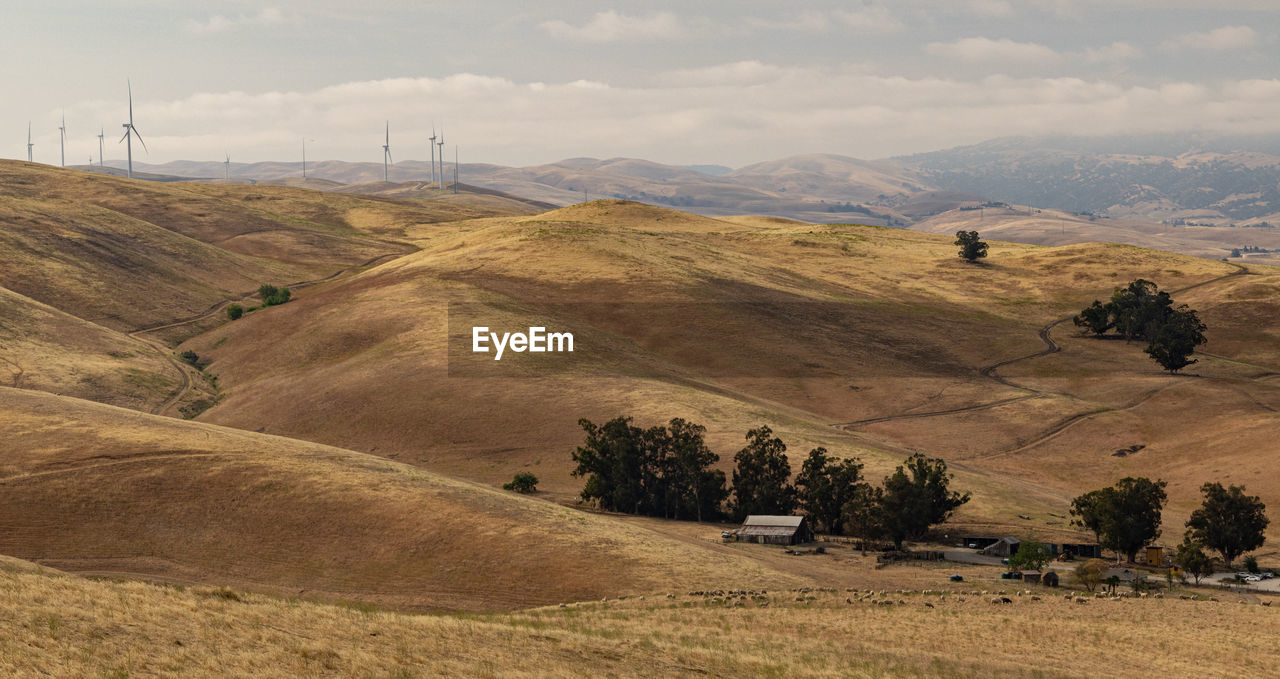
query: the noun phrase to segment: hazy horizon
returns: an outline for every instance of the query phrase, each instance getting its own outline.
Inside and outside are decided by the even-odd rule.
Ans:
[[[66,110],[68,165],[98,158],[98,129],[104,130],[107,160],[124,159],[120,125],[127,117],[125,78],[133,80],[135,120],[150,153],[135,145],[135,160],[156,164],[180,160],[297,161],[306,137],[311,161],[381,162],[383,126],[390,120],[393,158],[427,160],[432,123],[444,129],[449,159],[456,143],[462,162],[530,166],[576,157],[635,157],[667,164],[740,166],[797,154],[829,153],[869,160],[943,149],[1011,135],[1121,135],[1194,132],[1237,135],[1280,132],[1280,82],[1271,69],[1280,57],[1280,5],[1254,0],[1221,3],[1071,0],[912,0],[896,3],[809,2],[799,9],[756,0],[732,4],[619,2],[585,9],[575,3],[455,5],[372,0],[358,10],[339,3],[287,0],[267,6],[227,0],[177,8],[152,0],[114,0],[98,3],[64,1],[6,9],[12,35],[0,48],[10,104],[0,110],[0,157],[26,159],[26,124],[31,120],[36,161],[58,164],[58,120]]]

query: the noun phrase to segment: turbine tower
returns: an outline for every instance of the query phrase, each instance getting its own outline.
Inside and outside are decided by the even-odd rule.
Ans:
[[[60,132],[60,150],[61,158],[60,163],[61,167],[65,167],[65,144],[66,136],[65,117],[65,113],[62,114],[62,125],[58,128]]]
[[[459,175],[458,152],[457,146],[455,144],[455,162],[453,170],[453,193],[457,194],[459,190],[458,183]]]
[[[31,140],[31,125],[29,121],[28,138],[27,146],[28,156],[28,162],[33,162],[33,155],[32,150],[34,145]]]
[[[128,177],[132,179],[132,155],[131,144],[133,136],[137,136],[144,149],[147,150],[145,142],[134,126],[133,121],[131,90],[131,83],[127,81],[129,90],[129,122],[121,124],[126,131],[120,142],[127,142],[127,149]]]
[[[389,139],[389,121],[387,121],[385,142],[383,146],[384,154],[384,182],[389,182],[389,164],[393,163],[390,150]]]
[[[99,140],[100,149],[99,162],[101,168],[104,164],[104,152],[103,148],[104,140],[104,129],[100,127],[100,134],[97,136]]]
[[[433,132],[431,137],[429,138],[430,142],[429,146],[431,154],[431,183],[435,184],[437,179],[436,172],[436,147],[435,143],[437,139],[434,123],[433,124]]]
[[[230,164],[229,153],[226,154],[226,159],[224,163],[224,179],[229,179],[229,166]]]
[[[437,144],[439,148],[439,160],[440,164],[439,183],[438,187],[442,192],[444,188],[443,156],[443,147],[445,143],[445,140],[443,132],[443,127],[441,127],[439,140]]]

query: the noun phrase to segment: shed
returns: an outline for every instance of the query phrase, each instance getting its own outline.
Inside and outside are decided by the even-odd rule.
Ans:
[[[1146,547],[1146,564],[1150,566],[1160,566],[1164,564],[1163,547],[1151,545]]]
[[[992,556],[1009,557],[1017,552],[1021,540],[1011,537],[1005,537],[992,544],[982,550],[981,554]]]
[[[738,541],[752,542],[767,544],[791,545],[813,541],[814,535],[805,516],[749,515],[735,534]]]
[[[1020,573],[1022,579],[1026,582],[1033,584],[1040,584],[1042,580],[1042,572],[1037,570],[1022,570]]]
[[[1052,571],[1044,573],[1044,574],[1041,580],[1041,584],[1047,587],[1059,587],[1059,578],[1058,574]]]
[[[1061,553],[1068,554],[1081,558],[1101,558],[1101,547],[1097,544],[1061,544]]]

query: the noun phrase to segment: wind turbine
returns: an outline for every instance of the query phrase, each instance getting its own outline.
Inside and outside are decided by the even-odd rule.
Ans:
[[[443,127],[441,127],[439,140],[437,144],[439,148],[439,160],[440,164],[439,185],[438,184],[439,189],[443,191],[444,187],[443,156],[443,148],[445,141],[443,131]]]
[[[229,153],[226,153],[226,159],[224,163],[224,179],[229,180],[229,163],[230,165]]]
[[[102,167],[104,163],[104,153],[103,149],[104,137],[104,129],[100,127],[100,134],[97,136],[99,140],[100,149],[99,162],[100,167]]]
[[[433,124],[433,131],[432,136],[428,139],[430,140],[431,164],[431,183],[436,184],[436,148],[435,143],[437,139],[434,123]]]
[[[65,143],[66,137],[65,116],[65,113],[62,114],[62,125],[58,128],[60,132],[60,142],[61,166],[65,168]]]
[[[384,182],[389,182],[389,164],[393,162],[390,150],[389,139],[389,121],[387,121],[385,142],[382,148],[384,149]]]
[[[125,133],[119,143],[127,141],[128,165],[128,177],[132,179],[132,155],[131,144],[133,136],[137,136],[144,149],[148,151],[145,142],[134,126],[133,121],[131,90],[131,82],[127,81],[129,90],[129,121],[121,125],[125,129]]]
[[[28,156],[28,162],[33,162],[33,155],[32,150],[34,145],[31,140],[31,125],[29,121],[28,138],[27,146]]]

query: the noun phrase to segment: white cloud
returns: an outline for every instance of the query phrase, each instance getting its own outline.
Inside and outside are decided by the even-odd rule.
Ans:
[[[538,26],[551,37],[568,41],[598,44],[620,42],[658,41],[677,39],[685,34],[684,26],[673,13],[661,12],[647,17],[629,16],[610,10],[598,13],[588,22],[580,26],[574,26],[562,20],[544,21]]]
[[[960,39],[950,43],[936,42],[926,45],[925,51],[935,56],[967,62],[1004,62],[1018,64],[1034,63],[1039,64],[1055,62],[1060,59],[1060,55],[1049,47],[1035,43],[1019,42],[1008,39],[993,39],[982,37]]]
[[[1205,32],[1189,33],[1172,37],[1162,43],[1162,47],[1171,50],[1201,50],[1218,51],[1248,48],[1256,44],[1258,40],[1257,32],[1252,28],[1247,26],[1225,26]]]
[[[432,121],[445,127],[449,144],[459,144],[464,161],[527,165],[576,156],[631,156],[676,163],[713,162],[735,165],[802,152],[830,152],[868,158],[943,148],[1005,135],[1162,133],[1195,130],[1241,134],[1280,132],[1280,79],[1239,80],[1208,84],[1175,81],[1157,86],[1136,86],[1107,79],[990,76],[978,79],[900,76],[869,72],[859,67],[791,67],[749,61],[658,73],[640,84],[576,80],[530,82],[466,73],[440,78],[403,78],[352,82],[306,91],[204,93],[170,101],[135,99],[135,117],[150,149],[149,161],[221,158],[224,150],[239,161],[295,159],[298,138],[309,136],[309,157],[378,162],[385,119],[389,119],[397,159],[425,159]],[[122,102],[85,102],[67,109],[68,120],[117,120]],[[55,130],[57,111],[51,111],[43,128]],[[36,148],[56,148],[51,136]],[[118,145],[107,156],[121,157]]]
[[[1143,54],[1141,50],[1127,42],[1118,41],[1106,46],[1086,49],[1083,54],[1085,61],[1092,63],[1101,63],[1116,62],[1140,58]]]
[[[189,33],[204,34],[219,33],[243,27],[272,25],[285,23],[287,19],[286,15],[278,8],[264,8],[256,14],[231,17],[220,15],[213,15],[204,21],[192,20],[187,21],[184,27]]]

